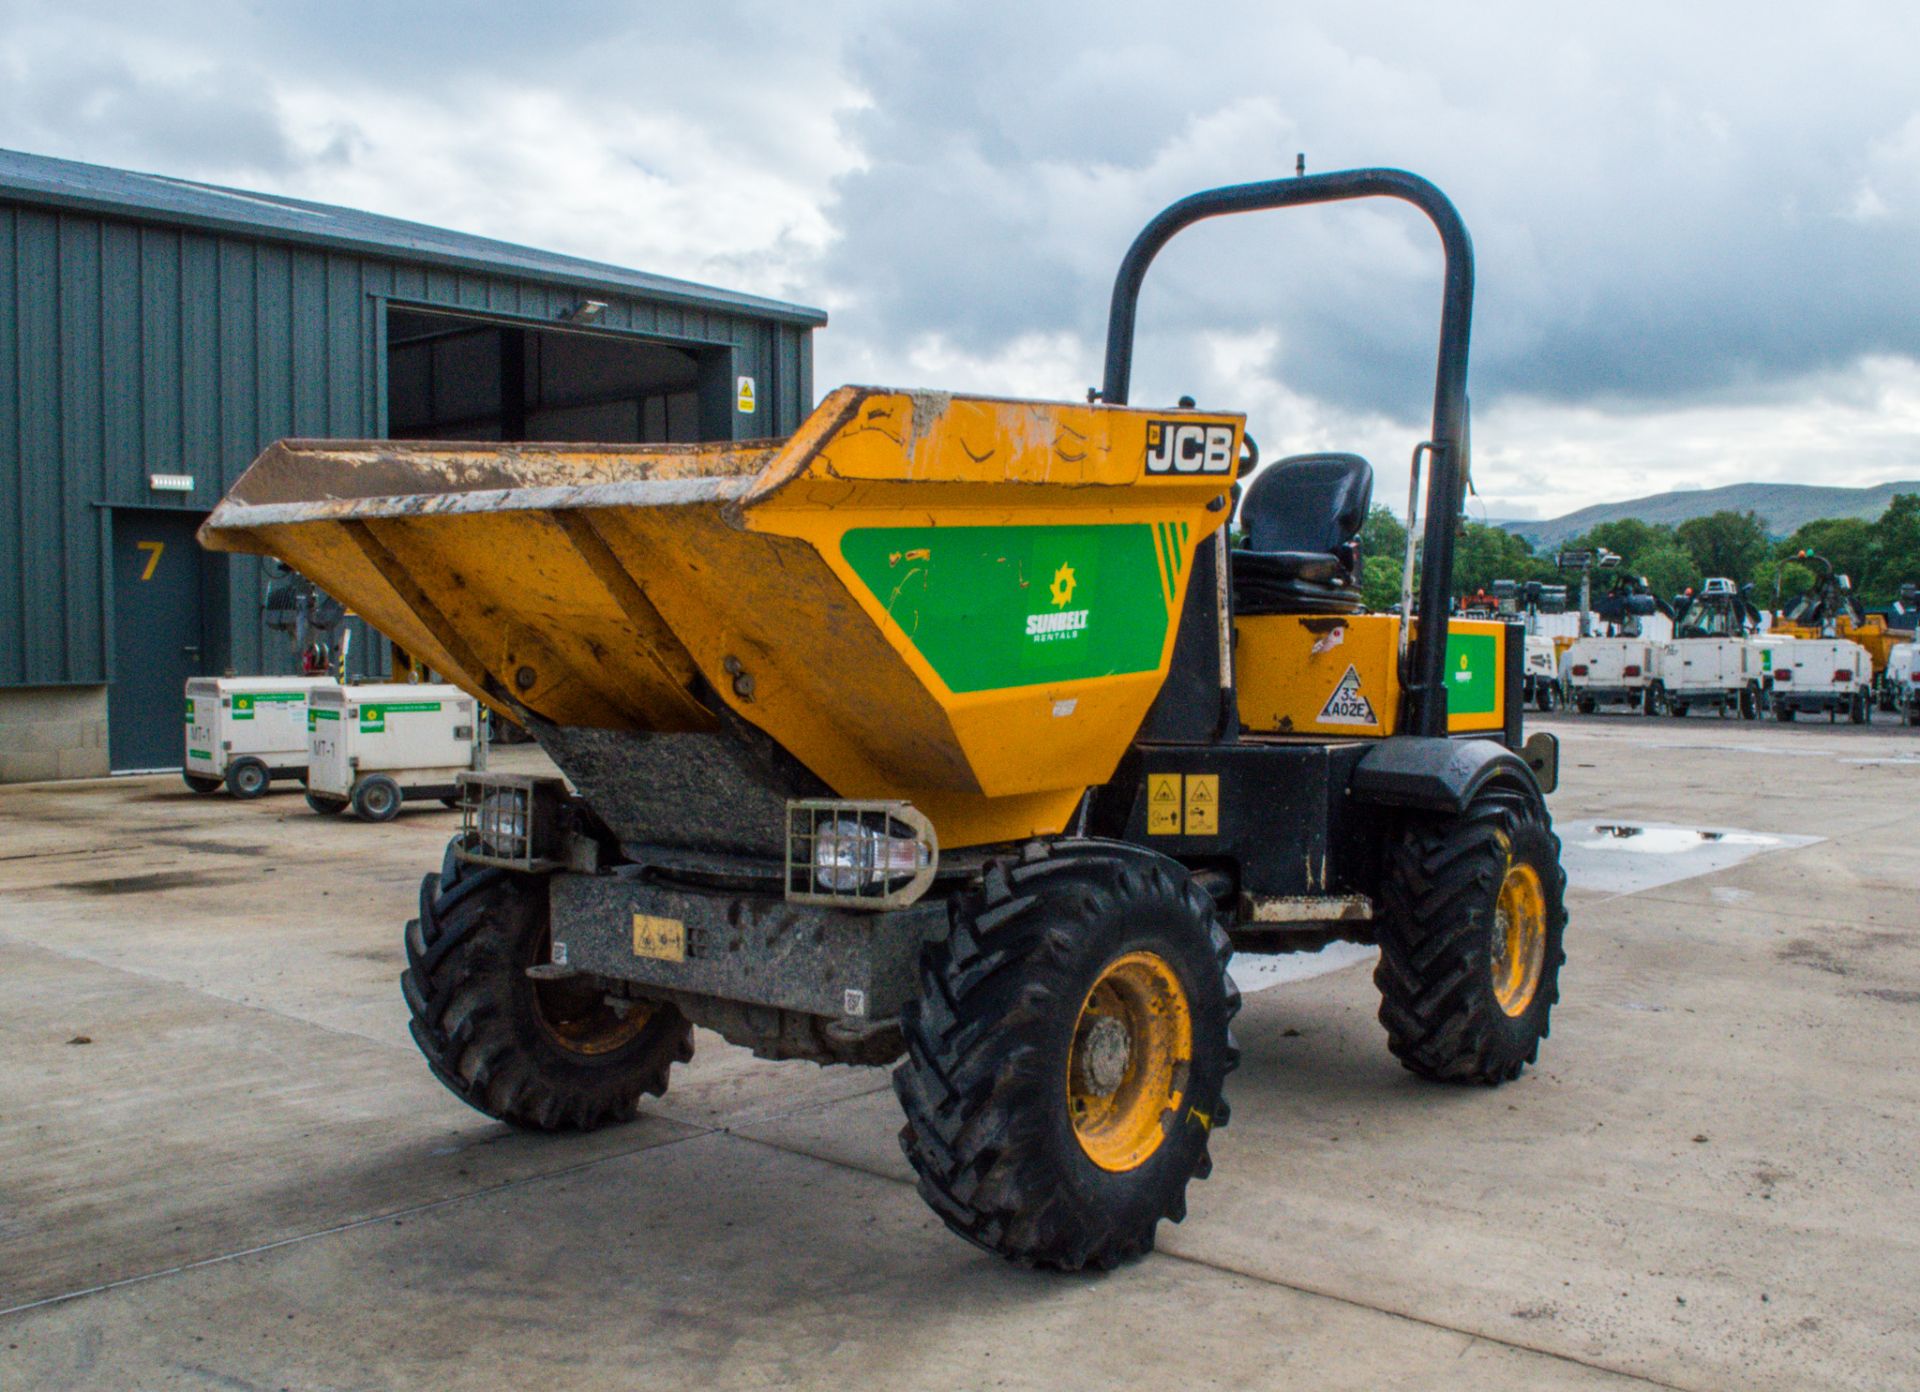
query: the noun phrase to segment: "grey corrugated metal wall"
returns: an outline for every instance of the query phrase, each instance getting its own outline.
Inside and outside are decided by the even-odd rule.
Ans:
[[[585,293],[608,304],[594,328],[733,348],[736,373],[756,378],[756,412],[735,418],[740,437],[790,434],[811,405],[811,345],[807,326],[616,295],[600,288],[407,264],[403,261],[0,202],[0,499],[0,686],[105,683],[112,653],[105,574],[107,511],[115,506],[176,507],[204,514],[266,443],[288,436],[367,437],[381,432],[383,311],[388,302],[503,316],[547,328]],[[285,671],[292,661],[287,641],[263,630],[259,563],[238,556],[224,567],[226,606],[209,605],[209,670]],[[148,488],[149,473],[191,473],[192,494],[156,494]]]

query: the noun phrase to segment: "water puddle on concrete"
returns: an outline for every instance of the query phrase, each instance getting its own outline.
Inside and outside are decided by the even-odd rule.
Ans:
[[[1820,843],[1822,837],[1726,828],[1689,827],[1663,823],[1605,820],[1558,823],[1563,843],[1562,858],[1571,888],[1606,894],[1630,894],[1729,869],[1758,855]],[[1229,970],[1243,994],[1317,977],[1375,959],[1378,949],[1362,944],[1335,943],[1312,953],[1234,956]],[[1752,897],[1749,891],[1720,886],[1711,892],[1716,903],[1737,903]]]
[[[1343,942],[1336,942],[1314,952],[1271,955],[1238,954],[1230,962],[1230,973],[1243,995],[1279,985],[1305,980],[1347,968],[1361,962],[1371,962],[1377,955],[1377,949],[1369,945]]]
[[[1763,833],[1730,828],[1700,828],[1661,823],[1608,821],[1560,823],[1565,868],[1571,888],[1610,894],[1629,894],[1725,870],[1757,855],[1814,844],[1825,838],[1783,833]]]

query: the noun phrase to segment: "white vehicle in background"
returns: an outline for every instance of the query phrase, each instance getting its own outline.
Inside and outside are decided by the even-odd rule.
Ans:
[[[1798,638],[1775,650],[1773,662],[1772,710],[1779,721],[1793,721],[1799,713],[1826,713],[1832,719],[1844,714],[1856,725],[1870,722],[1874,704],[1872,660],[1864,647],[1848,639]]]
[[[1560,702],[1560,682],[1555,641],[1549,636],[1530,635],[1524,639],[1523,700],[1542,712],[1552,712]]]
[[[1732,712],[1746,719],[1758,718],[1762,706],[1761,651],[1742,638],[1693,638],[1675,640],[1659,647],[1655,702],[1673,716],[1684,717],[1693,707],[1715,707],[1722,716]]]
[[[1731,579],[1710,576],[1697,593],[1691,590],[1676,598],[1672,638],[1660,646],[1653,704],[1680,718],[1695,706],[1714,706],[1723,717],[1732,711],[1747,719],[1758,718],[1763,704],[1762,655],[1745,637],[1763,616]]]
[[[1900,643],[1890,649],[1884,679],[1892,710],[1908,726],[1920,725],[1920,643]]]
[[[224,786],[235,798],[250,799],[264,795],[274,779],[304,779],[308,765],[308,708],[313,690],[338,687],[331,677],[193,677],[185,683],[185,751],[182,778],[193,791],[207,795]]]
[[[391,683],[355,685],[316,692],[308,711],[309,768],[307,801],[314,811],[330,816],[351,808],[363,821],[384,822],[396,816],[405,800],[436,798],[451,806],[457,804],[460,774],[485,768],[485,745],[475,700],[452,685]]]
[[[1590,714],[1602,705],[1618,705],[1651,713],[1658,645],[1643,637],[1588,637],[1578,639],[1567,649],[1564,659],[1567,694],[1581,714]]]

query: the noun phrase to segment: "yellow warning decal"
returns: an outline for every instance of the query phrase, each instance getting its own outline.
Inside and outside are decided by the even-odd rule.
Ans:
[[[1148,776],[1147,832],[1151,835],[1217,835],[1218,829],[1219,778],[1217,774],[1177,774],[1156,772]]]
[[[632,916],[633,951],[636,956],[665,961],[682,962],[686,957],[686,936],[684,923],[680,920],[635,913]]]
[[[1155,773],[1148,777],[1148,833],[1159,835],[1179,835],[1182,828],[1182,776],[1177,774]]]
[[[1218,834],[1218,821],[1219,779],[1217,774],[1195,774],[1186,776],[1185,817],[1185,834],[1190,836]]]

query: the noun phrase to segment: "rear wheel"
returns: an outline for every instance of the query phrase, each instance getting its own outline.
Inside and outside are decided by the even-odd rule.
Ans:
[[[363,820],[376,823],[391,821],[398,815],[403,802],[403,795],[395,780],[383,774],[374,774],[361,779],[354,789],[351,798],[355,814]]]
[[[589,1130],[633,1119],[641,1096],[664,1093],[672,1063],[689,1061],[693,1051],[692,1028],[673,1006],[636,1001],[613,1003],[587,977],[535,982],[526,969],[549,961],[551,942],[545,886],[541,879],[458,862],[449,853],[441,874],[424,877],[419,916],[406,925],[407,968],[401,979],[413,1037],[436,1077],[461,1100],[487,1115],[519,1127],[548,1131]]]
[[[196,794],[207,795],[218,791],[223,785],[223,779],[199,775],[182,771],[183,782]]]
[[[1868,724],[1871,719],[1872,709],[1868,694],[1863,690],[1855,692],[1851,700],[1849,711],[1850,722],[1856,724]]]
[[[1538,684],[1536,694],[1536,706],[1541,713],[1549,713],[1555,710],[1559,704],[1559,691],[1553,683],[1544,681]]]
[[[1750,685],[1742,690],[1739,697],[1739,714],[1742,719],[1752,720],[1758,718],[1761,710],[1761,698],[1757,686]]]
[[[260,797],[268,791],[271,779],[268,769],[261,760],[251,757],[241,757],[229,765],[225,775],[225,784],[229,792],[237,799],[251,799]]]
[[[1558,839],[1543,808],[1522,792],[1486,790],[1459,816],[1415,820],[1389,850],[1381,894],[1380,959],[1374,978],[1382,994],[1380,1014],[1392,1051],[1409,1070],[1436,1080],[1497,1084],[1511,1079],[1536,1058],[1558,990],[1566,915]]]
[[[1790,723],[1795,720],[1796,712],[1791,706],[1782,703],[1775,706],[1775,717],[1779,722]]]
[[[922,951],[919,995],[902,1014],[907,1056],[893,1077],[906,1118],[901,1144],[919,1176],[920,1193],[952,1230],[977,1245],[1026,1265],[1103,1270],[1151,1251],[1159,1221],[1183,1219],[1187,1183],[1209,1173],[1208,1135],[1228,1119],[1222,1084],[1238,1059],[1229,1028],[1240,998],[1225,969],[1231,949],[1212,902],[1177,864],[1147,852],[1084,842],[1014,865],[990,865],[980,889],[953,904],[951,934]]]
[[[1587,715],[1593,714],[1597,706],[1593,699],[1586,697],[1576,697],[1575,702],[1576,709],[1580,714]]]

